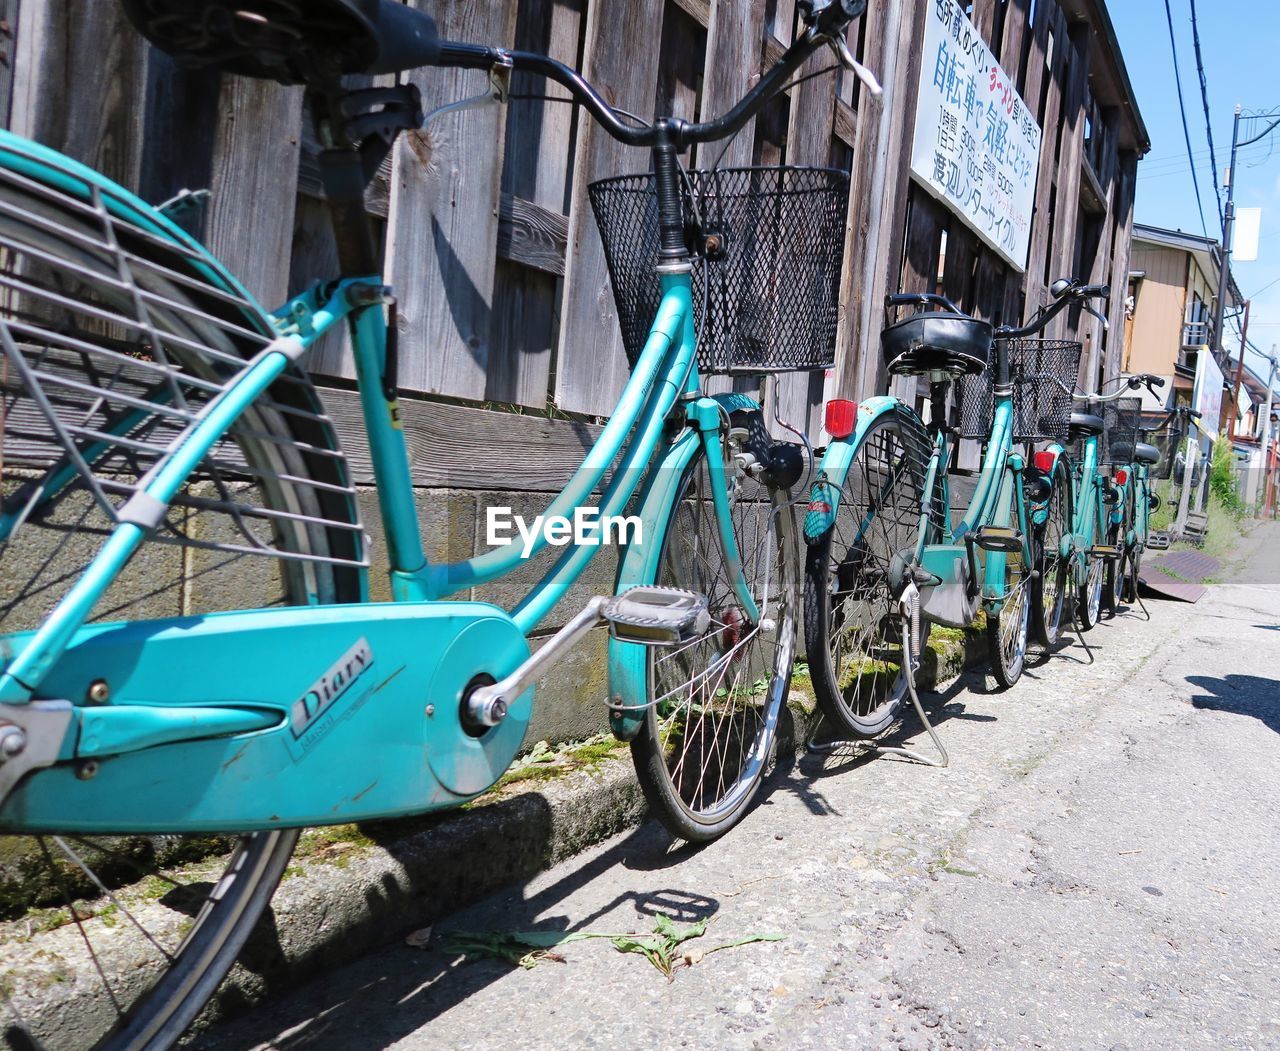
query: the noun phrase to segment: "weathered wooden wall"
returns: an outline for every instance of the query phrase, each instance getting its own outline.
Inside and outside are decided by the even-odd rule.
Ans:
[[[447,115],[402,140],[367,197],[387,244],[388,272],[400,298],[401,382],[407,393],[446,405],[439,413],[408,411],[406,425],[420,485],[553,489],[563,480],[593,428],[556,416],[608,416],[627,373],[607,273],[585,190],[590,180],[649,167],[644,151],[618,146],[572,106],[531,98]],[[849,29],[849,46],[872,70],[892,69],[886,113],[848,74],[806,80],[774,103],[727,148],[724,163],[834,164],[853,173],[838,362],[825,388],[860,397],[884,389],[876,342],[884,291],[941,287],[963,306],[994,320],[1013,320],[1044,300],[1046,280],[1070,274],[1125,285],[1136,156],[1117,150],[1117,112],[1098,107],[1090,96],[1088,22],[1069,22],[1061,0],[977,0],[971,14],[1046,130],[1028,275],[1016,275],[944,209],[906,179],[927,0],[901,0],[901,17],[890,21],[880,0]],[[268,306],[332,273],[335,263],[300,89],[181,69],[134,35],[113,0],[0,0],[0,118],[11,128],[91,164],[156,202],[186,187],[211,187],[214,200],[197,231]],[[614,104],[647,116],[658,110],[695,120],[721,114],[787,46],[797,26],[794,0],[483,0],[411,0],[434,14],[444,36],[543,51],[581,68]],[[311,368],[332,388],[326,395],[357,464],[364,462],[344,335],[336,334],[312,354]],[[775,388],[782,415],[816,433],[824,376],[784,377]],[[429,106],[484,90],[482,74],[428,69],[414,75]],[[515,78],[514,93],[565,94],[528,76]],[[1098,344],[1086,315],[1064,321],[1064,329]],[[875,159],[881,151],[890,159],[884,193],[874,193]]]
[[[967,311],[997,323],[1020,323],[1048,301],[1047,286],[1061,276],[1114,285],[1110,320],[1115,337],[1106,340],[1099,323],[1081,310],[1062,315],[1047,335],[1081,340],[1086,346],[1079,378],[1090,386],[1119,371],[1123,347],[1124,315],[1138,150],[1122,148],[1121,108],[1094,100],[1089,64],[1097,49],[1098,27],[1081,17],[1083,4],[1044,0],[975,0],[969,16],[1014,83],[1044,132],[1028,266],[1024,275],[1006,264],[958,218],[922,190],[900,178],[885,201],[858,200],[864,236],[869,208],[882,208],[889,235],[880,239],[870,268],[876,283],[864,282],[872,304],[867,330],[851,326],[836,388],[849,397],[883,389],[885,379],[875,341],[884,317],[878,307],[886,291],[941,291]],[[931,0],[904,0],[897,76],[891,86],[893,103],[905,127],[886,142],[893,172],[908,171],[925,20]],[[865,270],[855,263],[847,273],[858,281]],[[875,146],[869,135],[863,146],[867,159]],[[855,256],[866,236],[850,245]],[[851,303],[859,291],[855,285],[846,300]],[[1132,140],[1135,128],[1124,129]]]

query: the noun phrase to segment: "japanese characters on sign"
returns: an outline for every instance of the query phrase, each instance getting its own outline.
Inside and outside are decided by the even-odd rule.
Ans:
[[[956,0],[929,0],[911,166],[911,172],[924,188],[958,214],[985,241],[1021,273],[1027,265],[1042,133],[1013,84]]]

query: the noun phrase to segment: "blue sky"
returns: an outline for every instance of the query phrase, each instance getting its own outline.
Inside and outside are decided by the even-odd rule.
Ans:
[[[1219,172],[1214,176],[1208,154],[1205,119],[1193,47],[1190,0],[1170,0],[1191,142],[1209,236],[1222,236],[1214,184],[1222,182],[1222,170],[1229,163],[1234,109],[1239,104],[1246,112],[1280,110],[1280,12],[1274,0],[1195,0]],[[1139,166],[1136,221],[1202,234],[1180,115],[1164,0],[1110,0],[1108,5],[1153,147]],[[1280,127],[1268,139],[1243,152],[1237,166],[1236,207],[1262,207],[1262,246],[1258,262],[1236,263],[1233,271],[1244,296],[1254,299],[1249,341],[1267,353],[1280,341]],[[1229,325],[1226,344],[1233,356],[1238,352],[1238,330]],[[1256,371],[1266,368],[1265,361],[1250,353],[1245,360]],[[1253,122],[1258,133],[1270,122]]]

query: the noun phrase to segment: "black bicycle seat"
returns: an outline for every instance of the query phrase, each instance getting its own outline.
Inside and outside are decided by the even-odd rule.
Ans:
[[[291,84],[328,79],[345,74],[379,74],[399,72],[435,63],[439,57],[439,42],[433,18],[396,0],[209,0],[194,4],[187,0],[121,0],[127,17],[146,38],[186,66],[215,67],[237,74]]]
[[[1139,442],[1134,449],[1134,456],[1135,462],[1143,463],[1151,465],[1159,462],[1160,456],[1160,450],[1155,446],[1145,443]]]
[[[1070,417],[1069,426],[1071,432],[1078,436],[1094,436],[1102,434],[1105,428],[1104,420],[1096,415],[1079,412],[1072,412]]]
[[[992,349],[993,329],[989,323],[961,314],[939,311],[916,313],[882,330],[881,339],[883,356],[889,372],[895,374],[917,374],[937,371],[958,375],[979,375],[986,370]]]

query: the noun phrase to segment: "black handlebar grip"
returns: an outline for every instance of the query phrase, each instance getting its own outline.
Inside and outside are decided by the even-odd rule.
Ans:
[[[498,49],[482,45],[440,41],[437,60],[432,64],[448,68],[477,69],[490,69],[501,57]]]
[[[1076,295],[1081,298],[1099,298],[1106,299],[1110,298],[1111,292],[1110,286],[1106,284],[1099,285],[1088,285],[1079,287],[1076,292]]]

